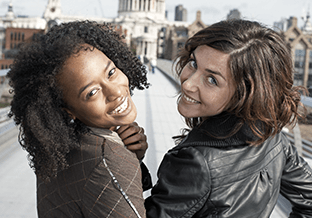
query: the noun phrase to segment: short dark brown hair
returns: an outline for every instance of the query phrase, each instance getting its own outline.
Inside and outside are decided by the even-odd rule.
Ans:
[[[294,69],[292,60],[290,50],[280,34],[256,22],[244,20],[229,20],[216,23],[198,32],[192,37],[187,40],[184,47],[180,52],[177,58],[176,72],[179,76],[182,70],[187,63],[193,51],[200,45],[206,45],[230,55],[229,62],[229,66],[235,85],[235,92],[229,104],[227,111],[234,114],[241,119],[241,123],[237,124],[233,133],[237,132],[243,123],[247,123],[259,140],[250,143],[257,146],[269,137],[276,134],[287,124],[294,124],[300,115],[298,111],[298,106],[300,105],[301,93],[306,88],[293,86],[293,79]],[[192,128],[201,122],[201,118],[186,118],[187,125]],[[259,121],[263,124],[259,129]]]

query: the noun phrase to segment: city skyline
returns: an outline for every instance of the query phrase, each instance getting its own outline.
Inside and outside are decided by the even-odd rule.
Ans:
[[[191,23],[195,20],[197,11],[201,9],[203,22],[208,25],[221,20],[225,19],[231,9],[237,9],[241,12],[242,18],[258,21],[266,25],[270,26],[284,18],[288,19],[289,17],[294,16],[298,18],[298,26],[301,27],[303,23],[301,16],[306,15],[308,10],[311,16],[311,5],[308,0],[297,0],[295,4],[293,0],[258,0],[251,3],[246,0],[237,0],[234,2],[230,0],[219,0],[217,4],[209,5],[206,0],[195,0],[191,1],[187,0],[166,0],[166,9],[168,12],[168,21],[174,21],[174,12],[177,5],[182,4],[187,10],[187,21]],[[66,15],[80,15],[88,17],[99,17],[112,18],[117,17],[118,9],[118,1],[88,0],[90,1],[78,0],[61,0],[62,9],[62,13]],[[3,0],[0,5],[0,16],[4,16],[7,11],[8,4],[12,1],[13,5],[13,10],[16,15],[25,15],[31,17],[42,17],[45,8],[49,0],[33,0],[29,1],[19,0]]]

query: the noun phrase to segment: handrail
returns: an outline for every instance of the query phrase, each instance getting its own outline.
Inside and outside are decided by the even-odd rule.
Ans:
[[[10,110],[10,106],[6,106],[8,107],[0,108],[0,123],[4,121],[9,119],[8,114]]]
[[[312,142],[308,141],[309,140],[302,139],[302,156],[305,157],[312,159]],[[285,133],[288,138],[293,145],[295,144],[294,135],[288,132],[284,131],[282,132]]]
[[[0,72],[0,76],[6,76],[6,75],[9,70],[10,69],[1,69]]]

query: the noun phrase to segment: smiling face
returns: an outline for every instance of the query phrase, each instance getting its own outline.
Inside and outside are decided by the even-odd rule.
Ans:
[[[135,120],[137,114],[135,106],[130,95],[128,78],[122,73],[106,55],[94,47],[94,50],[80,51],[78,55],[74,55],[66,61],[58,78],[59,83],[63,93],[64,100],[69,107],[65,109],[73,119],[78,119],[87,126],[103,128],[108,129],[115,126],[130,124]]]
[[[226,110],[235,90],[228,63],[229,59],[229,55],[205,45],[197,47],[190,57],[189,61],[182,70],[180,77],[181,85],[181,96],[178,105],[178,110],[182,116],[188,118],[201,117],[204,119],[218,114]]]

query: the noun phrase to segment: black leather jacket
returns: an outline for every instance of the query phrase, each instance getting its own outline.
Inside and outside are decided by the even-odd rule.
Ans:
[[[290,201],[293,207],[289,217],[312,217],[312,170],[308,165],[297,153],[284,134],[280,133],[269,139],[261,145],[256,147],[249,146],[246,141],[256,138],[245,124],[236,135],[223,139],[217,139],[211,136],[207,132],[222,136],[228,134],[237,120],[237,118],[223,114],[212,119],[207,120],[199,128],[194,128],[180,144],[169,151],[165,156],[158,170],[158,181],[152,190],[152,195],[145,202],[148,218],[187,217],[205,217],[264,218],[269,217],[276,204],[279,192]]]

